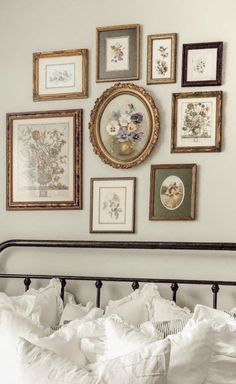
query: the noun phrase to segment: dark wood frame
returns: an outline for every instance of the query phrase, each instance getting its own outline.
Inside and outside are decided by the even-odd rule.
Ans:
[[[172,115],[171,138],[171,153],[196,152],[221,152],[221,142],[222,120],[222,115],[223,91],[209,91],[207,92],[198,92],[176,93],[172,94]],[[199,100],[207,97],[214,97],[216,100],[216,107],[215,130],[215,145],[203,146],[202,145],[196,146],[177,146],[178,116],[178,105],[177,107],[178,100],[188,98],[199,98]]]
[[[96,30],[96,82],[107,82],[134,80],[138,80],[140,77],[140,25],[138,24],[131,24],[127,25],[118,25],[114,26],[98,27]],[[103,78],[100,75],[100,70],[101,66],[100,59],[100,34],[104,32],[106,33],[117,31],[122,31],[125,30],[135,30],[136,36],[135,42],[136,46],[136,58],[135,63],[136,67],[135,74],[132,76],[123,74],[122,76],[107,77]],[[104,52],[102,56],[104,58],[106,52]],[[124,71],[119,71],[122,72],[126,72]]]
[[[65,99],[69,99],[84,98],[88,97],[88,49],[73,49],[75,50],[53,51],[41,52],[37,52],[33,53],[33,101],[45,101]],[[66,92],[59,93],[41,94],[39,92],[39,60],[42,59],[62,57],[69,57],[72,56],[82,56],[82,90],[79,92],[72,92],[70,93]]]
[[[182,63],[182,87],[199,86],[212,86],[221,85],[222,79],[222,66],[223,46],[223,42],[209,42],[205,43],[201,43],[183,44]],[[188,67],[188,54],[189,50],[206,49],[212,49],[217,49],[216,75],[216,79],[215,80],[193,81],[188,81],[187,79]]]
[[[112,177],[108,178],[91,178],[90,181],[90,233],[134,233],[135,231],[135,223],[136,203],[136,178],[134,177]],[[120,181],[124,180],[128,180],[133,181],[133,191],[132,196],[133,200],[132,211],[132,221],[131,228],[128,230],[117,230],[119,231],[111,230],[94,230],[93,227],[93,215],[94,203],[93,199],[94,187],[94,182],[99,181],[111,181],[114,180],[120,180]]]
[[[196,202],[196,188],[197,168],[197,164],[161,164],[159,165],[151,165],[150,178],[150,188],[149,211],[149,220],[195,220]],[[154,215],[154,206],[155,184],[156,170],[159,169],[188,169],[192,170],[191,189],[191,193],[190,200],[191,198],[190,206],[190,210],[188,215],[174,216],[164,216],[160,214]]]
[[[7,210],[44,210],[67,209],[82,209],[82,135],[83,113],[83,109],[73,109],[69,110],[43,111],[31,112],[9,113],[6,115],[7,123]],[[49,201],[45,202],[41,201],[13,201],[13,150],[13,125],[15,120],[35,119],[36,121],[40,118],[54,118],[57,117],[73,117],[73,159],[74,165],[73,188],[73,201]]]
[[[142,242],[138,241],[134,242],[118,241],[85,241],[63,240],[39,240],[13,239],[0,243],[0,256],[5,249],[12,248],[70,248],[78,249],[82,248],[97,249],[124,249],[179,250],[203,250],[215,252],[224,252],[222,251],[232,252],[236,252],[236,243],[206,242],[156,242],[150,241]],[[46,279],[56,278],[60,279],[61,285],[61,297],[64,298],[64,291],[67,281],[91,281],[95,282],[96,291],[96,306],[100,307],[101,291],[104,282],[131,282],[133,291],[139,287],[139,283],[151,282],[161,284],[170,284],[173,299],[176,303],[178,289],[180,285],[197,285],[210,286],[213,297],[213,308],[217,308],[218,294],[221,286],[236,286],[236,281],[212,280],[162,279],[163,278],[125,277],[91,276],[69,275],[57,275],[17,273],[0,273],[0,279],[22,279],[25,289],[28,290],[31,283],[31,279]]]

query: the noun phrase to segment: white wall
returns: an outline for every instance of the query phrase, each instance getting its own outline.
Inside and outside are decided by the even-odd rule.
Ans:
[[[235,79],[236,57],[235,26],[236,0],[211,0],[207,1],[171,0],[165,2],[158,0],[121,0],[117,1],[107,0],[0,0],[0,45],[1,49],[0,68],[0,127],[1,131],[0,152],[0,242],[12,238],[98,240],[116,240],[139,241],[143,240],[166,241],[209,241],[234,242],[236,209],[234,195],[236,187],[235,174],[236,117],[235,110]],[[5,118],[6,112],[19,112],[71,108],[84,108],[83,173],[83,194],[84,206],[82,211],[34,211],[24,212],[6,211],[6,154],[5,150],[6,130]],[[139,23],[141,27],[141,79],[135,83],[145,87],[153,97],[159,109],[161,126],[159,140],[150,157],[142,164],[128,170],[117,170],[105,164],[93,152],[88,133],[89,115],[96,99],[111,83],[95,83],[96,36],[96,26]],[[26,272],[43,272],[116,275],[157,276],[167,277],[235,279],[236,261],[236,254],[226,253],[222,255],[209,252],[204,254],[184,252],[173,253],[167,252],[117,252],[99,251],[35,251],[7,251],[1,259],[0,268],[9,271]],[[196,91],[202,90],[224,90],[223,121],[223,140],[222,153],[170,154],[171,111],[171,94],[175,92]],[[32,102],[32,52],[39,51],[72,49],[75,48],[89,48],[89,99],[42,102]],[[197,220],[184,222],[178,221],[169,222],[148,220],[150,165],[161,163],[198,163],[197,204]],[[89,234],[89,183],[91,177],[121,177],[132,176],[137,177],[137,197],[136,234]],[[224,41],[223,85],[219,87],[181,88],[181,79],[182,43]],[[169,33],[178,33],[177,83],[146,86],[146,47],[148,34]]]

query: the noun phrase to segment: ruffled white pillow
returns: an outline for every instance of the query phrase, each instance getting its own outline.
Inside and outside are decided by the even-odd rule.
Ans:
[[[85,307],[81,304],[66,304],[64,309],[63,310],[60,320],[60,325],[66,324],[71,321],[76,319],[80,319],[86,317],[86,320],[92,320],[101,317],[103,314],[103,310],[99,308],[94,307],[94,305],[92,302],[88,302]]]
[[[48,335],[52,331],[49,329],[43,329],[42,327],[38,326],[30,320],[23,317],[16,313],[11,310],[2,308],[0,311],[0,355],[1,377],[4,384],[16,384],[16,348],[19,337],[33,337],[36,335],[40,337]]]
[[[114,315],[105,320],[105,338],[104,342],[105,346],[105,352],[103,356],[102,355],[102,360],[107,360],[115,358],[126,354],[132,352],[141,347],[149,343],[162,338],[162,334],[158,333],[155,327],[150,323],[145,323],[139,328],[135,327],[123,322],[123,320],[116,315]]]
[[[69,360],[57,355],[52,352],[34,345],[23,339],[18,343],[18,365],[17,384],[57,384],[61,383],[74,384],[96,384],[100,383],[109,384],[128,384],[132,383],[153,384],[166,384],[166,377],[169,363],[170,345],[168,340],[157,341],[141,348],[132,353],[111,360],[91,365],[86,368],[81,369],[75,364]]]

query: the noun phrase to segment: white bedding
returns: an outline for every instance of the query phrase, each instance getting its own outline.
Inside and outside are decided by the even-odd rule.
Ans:
[[[117,302],[108,303],[113,315],[107,310],[104,316],[102,310],[95,308],[91,302],[84,306],[75,304],[72,299],[62,310],[57,283],[51,281],[49,286],[38,292],[32,292],[21,297],[10,298],[0,293],[0,362],[1,376],[4,380],[4,384],[73,384],[77,383],[126,384],[236,384],[236,320],[224,312],[197,305],[192,315],[188,309],[179,307],[171,301],[161,298],[156,286],[148,284],[135,293]],[[168,335],[176,322],[183,327],[178,333],[165,337],[160,328],[160,321],[164,322]],[[131,324],[135,302],[139,302],[136,320]],[[139,324],[142,318],[140,306],[145,308],[145,322]],[[64,324],[59,330],[53,331],[51,327],[60,323]],[[53,297],[53,307],[49,305],[48,294]],[[126,321],[120,317],[122,310]]]

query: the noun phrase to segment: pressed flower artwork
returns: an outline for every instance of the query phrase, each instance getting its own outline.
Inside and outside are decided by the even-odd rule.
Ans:
[[[97,28],[97,71],[96,82],[131,80],[139,79],[140,73],[140,63],[139,65],[140,57],[140,26],[136,24],[132,24],[130,25],[123,25],[103,27]]]
[[[138,164],[146,158],[151,151],[158,137],[159,127],[159,120],[158,111],[151,96],[142,88],[132,84],[123,84],[119,83],[104,92],[102,96],[96,101],[94,108],[91,113],[91,117],[89,126],[90,130],[90,139],[93,145],[95,153],[99,155],[104,162],[118,168],[128,168]]]
[[[172,152],[189,152],[220,151],[221,147],[221,133],[222,111],[222,92],[218,91],[216,92],[206,92],[173,94],[172,105]]]
[[[90,232],[134,232],[135,201],[135,188],[136,178],[93,178],[91,181],[91,202],[90,228]]]
[[[81,207],[81,186],[79,182],[77,186],[75,182],[77,177],[81,178],[81,144],[80,135],[82,112],[81,110],[13,114],[8,114],[8,133],[9,179],[8,202],[9,208],[24,209],[56,209],[77,208]]]
[[[148,35],[148,52],[147,56],[148,60],[147,67],[147,84],[158,83],[166,83],[175,82],[176,51],[176,34],[162,34],[158,35]]]

